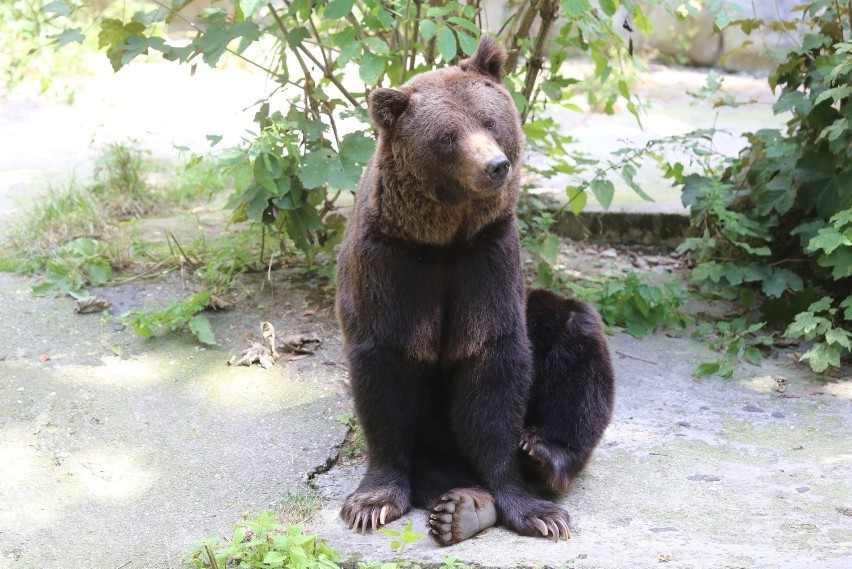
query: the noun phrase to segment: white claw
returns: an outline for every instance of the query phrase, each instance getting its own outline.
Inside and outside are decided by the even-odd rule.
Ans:
[[[386,505],[381,508],[379,519],[381,525],[385,524],[386,515],[388,510],[388,506]]]

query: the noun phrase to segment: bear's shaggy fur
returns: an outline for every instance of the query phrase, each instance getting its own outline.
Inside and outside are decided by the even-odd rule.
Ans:
[[[365,170],[338,260],[337,312],[343,332],[356,410],[367,442],[368,466],[365,478],[345,502],[341,515],[350,527],[364,531],[401,517],[413,505],[430,509],[433,536],[443,545],[459,541],[498,521],[524,535],[569,536],[569,515],[560,507],[533,494],[523,476],[526,469],[553,492],[564,492],[587,460],[609,422],[613,404],[614,378],[598,315],[586,305],[543,291],[524,291],[516,210],[523,149],[521,124],[512,99],[502,84],[503,48],[485,36],[473,57],[456,66],[419,75],[398,89],[375,89],[370,96],[370,112],[379,136],[375,156]]]

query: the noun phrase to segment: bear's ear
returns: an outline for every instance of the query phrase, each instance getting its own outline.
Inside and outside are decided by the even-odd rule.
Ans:
[[[482,34],[477,50],[471,58],[463,60],[459,64],[460,68],[465,71],[474,71],[488,76],[499,82],[502,82],[504,72],[503,67],[507,56],[505,50],[492,38]]]
[[[386,132],[391,130],[395,122],[406,109],[409,102],[409,95],[395,89],[383,88],[377,88],[372,90],[369,96],[369,106],[370,114],[376,128]]]

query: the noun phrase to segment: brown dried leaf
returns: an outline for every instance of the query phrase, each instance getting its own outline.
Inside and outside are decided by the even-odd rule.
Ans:
[[[46,354],[42,354],[38,358],[40,362],[45,363],[51,361],[51,357],[50,356]]]
[[[208,301],[208,307],[214,310],[225,310],[232,309],[234,304],[226,301],[217,295],[212,295]]]
[[[111,309],[112,305],[110,301],[100,296],[90,296],[85,298],[80,299],[75,302],[75,312],[78,314],[83,314],[99,312]]]
[[[274,363],[277,358],[272,353],[269,348],[256,342],[250,342],[250,346],[242,351],[242,356],[233,356],[227,361],[228,365],[250,366],[254,363],[259,363],[265,370],[273,367]]]
[[[280,350],[289,353],[313,355],[322,344],[322,339],[315,334],[303,334],[301,335],[291,335],[282,339],[278,346]]]
[[[669,562],[675,560],[675,558],[673,554],[668,553],[666,554],[660,554],[659,557],[659,562]]]

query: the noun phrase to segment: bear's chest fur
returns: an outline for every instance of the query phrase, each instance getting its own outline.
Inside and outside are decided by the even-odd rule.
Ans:
[[[440,246],[418,244],[366,231],[341,253],[343,277],[339,281],[338,310],[345,335],[357,341],[367,338],[389,349],[399,350],[420,361],[446,364],[458,361],[480,352],[485,344],[524,329],[524,298],[516,220],[510,215],[491,224],[471,239]]]

